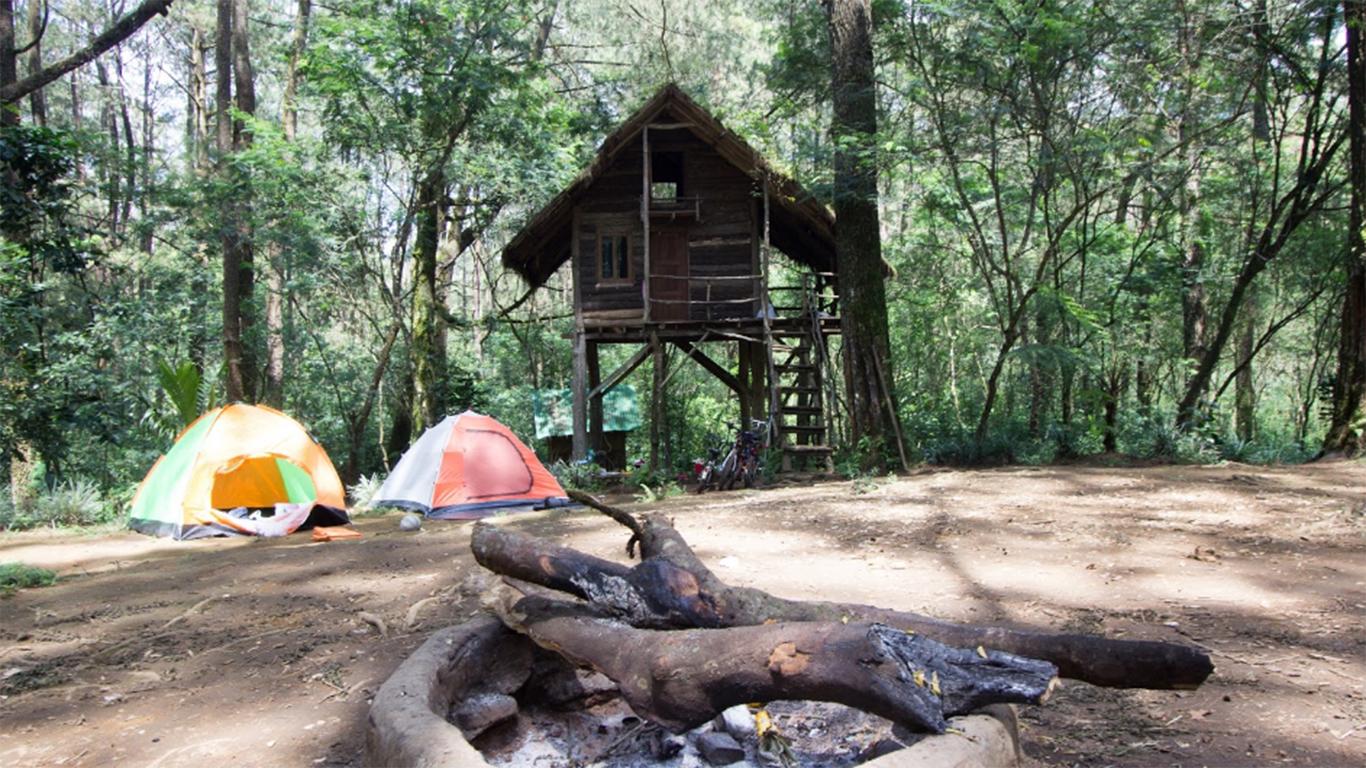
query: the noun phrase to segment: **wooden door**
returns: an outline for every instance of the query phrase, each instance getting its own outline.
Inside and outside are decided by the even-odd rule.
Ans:
[[[676,321],[689,319],[689,261],[686,230],[673,228],[651,229],[650,238],[650,279],[649,294],[651,298],[650,317],[651,321]]]

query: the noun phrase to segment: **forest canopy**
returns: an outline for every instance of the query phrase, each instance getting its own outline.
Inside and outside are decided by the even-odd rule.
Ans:
[[[141,7],[102,0],[0,0],[0,172],[5,179],[0,228],[0,448],[11,492],[0,499],[0,527],[20,525],[53,492],[88,498],[94,519],[120,508],[160,452],[197,413],[230,399],[266,402],[292,413],[328,449],[347,483],[385,471],[423,428],[465,407],[487,412],[530,438],[533,393],[571,386],[573,294],[567,267],[534,292],[498,258],[520,226],[590,162],[603,136],[666,83],[676,83],[784,172],[834,207],[836,156],[874,168],[893,398],[912,461],[1035,463],[1113,453],[1184,460],[1301,461],[1360,441],[1363,255],[1354,168],[1348,52],[1362,4],[1295,0],[1064,1],[880,0],[871,3],[876,136],[854,148],[836,131],[829,2],[802,0],[234,0],[157,2],[137,29],[98,55],[18,97],[12,94],[46,68],[80,54]],[[671,373],[651,485],[671,479],[737,418],[733,395],[677,349],[660,361]],[[837,465],[858,469],[865,444],[844,440]],[[603,369],[616,368],[633,350],[608,348]],[[644,456],[650,435],[637,429],[627,451]],[[651,362],[632,375],[648,399]]]

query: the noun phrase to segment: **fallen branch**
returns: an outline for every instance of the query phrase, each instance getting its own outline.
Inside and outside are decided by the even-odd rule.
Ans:
[[[1197,648],[1165,642],[1116,640],[1086,635],[964,625],[915,614],[864,605],[782,599],[757,589],[726,585],[703,564],[669,520],[657,514],[636,517],[576,491],[572,497],[626,525],[640,544],[641,563],[632,568],[485,523],[476,525],[470,544],[477,561],[491,571],[582,597],[640,628],[713,628],[761,625],[767,622],[871,621],[922,634],[950,646],[995,649],[1056,664],[1061,676],[1107,687],[1166,689],[1191,689],[1199,686],[1214,669],[1208,655]]]
[[[1000,652],[951,648],[926,637],[870,622],[781,623],[715,630],[652,631],[629,627],[586,606],[532,596],[503,585],[491,602],[505,625],[574,662],[596,668],[616,683],[635,713],[680,734],[705,723],[730,706],[755,701],[798,699],[836,702],[937,733],[945,732],[946,717],[1000,702],[1039,703],[1047,697],[1057,677],[1052,664]]]

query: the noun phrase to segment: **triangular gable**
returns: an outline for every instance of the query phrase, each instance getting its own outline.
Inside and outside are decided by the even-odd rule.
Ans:
[[[771,195],[771,239],[775,247],[814,270],[828,273],[836,271],[834,240],[834,218],[828,208],[790,178],[774,170],[758,152],[672,83],[667,84],[603,141],[592,163],[526,223],[503,251],[503,265],[519,274],[532,286],[540,286],[571,257],[572,217],[574,205],[626,147],[630,146],[644,128],[662,116],[684,123],[689,131],[715,149],[716,153],[743,173],[755,179],[768,178]]]

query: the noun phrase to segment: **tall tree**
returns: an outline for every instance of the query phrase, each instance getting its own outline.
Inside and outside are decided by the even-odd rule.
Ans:
[[[1366,51],[1363,47],[1362,36],[1366,31],[1366,0],[1344,0],[1348,62],[1350,210],[1347,237],[1347,284],[1341,312],[1337,375],[1335,380],[1332,421],[1322,449],[1327,454],[1355,455],[1366,448],[1366,414],[1362,411],[1366,402],[1366,233],[1362,232],[1366,224]]]
[[[17,80],[17,59],[13,0],[0,0],[0,94],[9,88],[13,88]],[[19,105],[6,100],[0,102],[0,125],[20,125]]]
[[[27,18],[29,39],[27,63],[29,76],[38,75],[42,70],[42,39],[45,35],[49,12],[49,2],[45,0],[29,0]],[[30,94],[30,108],[34,123],[40,126],[46,125],[47,121],[46,99],[43,90],[40,86]]]
[[[836,221],[836,246],[841,304],[841,324],[851,435],[855,443],[868,442],[867,462],[880,466],[897,435],[890,348],[881,242],[876,160],[877,106],[874,71],[872,6],[869,0],[824,0],[831,45],[833,112],[832,131],[835,143],[834,206]]]
[[[1332,42],[1336,27],[1336,7],[1330,5],[1319,9],[1317,39],[1305,48],[1313,63],[1312,69],[1295,62],[1299,69],[1291,91],[1281,96],[1288,101],[1298,102],[1302,124],[1296,127],[1300,140],[1289,136],[1290,126],[1281,124],[1278,147],[1298,146],[1287,168],[1282,168],[1279,159],[1264,219],[1249,225],[1249,247],[1243,255],[1213,334],[1203,348],[1177,407],[1176,421],[1179,428],[1190,429],[1204,420],[1204,404],[1212,377],[1235,330],[1242,307],[1255,280],[1286,250],[1296,232],[1309,222],[1325,214],[1325,210],[1345,184],[1330,173],[1347,136],[1346,119],[1335,106],[1336,96],[1333,89],[1338,73],[1332,65],[1341,49]]]
[[[226,397],[230,401],[255,401],[257,379],[255,355],[250,343],[251,305],[254,283],[254,267],[248,204],[244,199],[245,181],[240,171],[234,167],[232,155],[250,142],[250,130],[242,121],[234,119],[233,108],[247,115],[255,114],[254,80],[250,62],[246,0],[218,0],[215,60],[217,72],[217,129],[218,167],[223,189],[220,209],[222,218],[219,224],[223,271],[223,337]]]
[[[263,402],[278,408],[284,406],[284,396],[286,345],[285,325],[286,279],[290,266],[285,250],[278,241],[272,241],[268,248],[265,301],[266,349],[264,377]],[[286,141],[292,143],[297,138],[298,104],[297,96],[301,62],[306,50],[311,9],[311,0],[298,0],[295,17],[281,109],[281,121]]]

